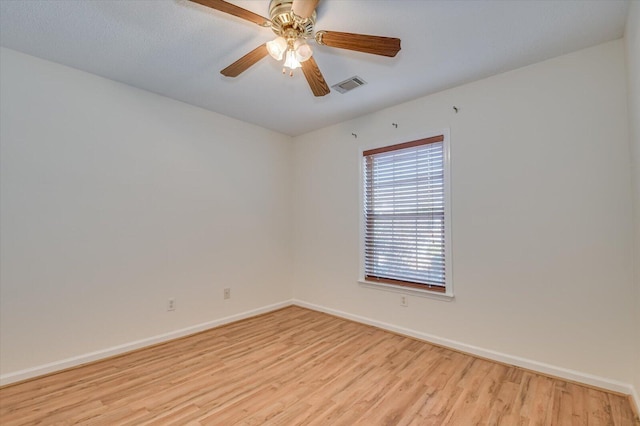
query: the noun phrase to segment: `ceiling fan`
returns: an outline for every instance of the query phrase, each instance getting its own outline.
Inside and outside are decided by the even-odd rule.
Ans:
[[[312,56],[313,52],[306,40],[314,39],[320,45],[391,57],[395,56],[400,50],[400,39],[396,38],[331,31],[314,31],[316,16],[315,10],[319,0],[271,0],[269,6],[269,19],[223,0],[189,0],[191,1],[234,16],[253,22],[263,27],[269,27],[277,35],[276,39],[259,46],[221,71],[226,77],[236,77],[269,54],[278,61],[284,59],[283,74],[288,67],[292,76],[294,69],[301,68],[306,79],[314,95],[318,97],[328,94],[330,90],[317,64]]]

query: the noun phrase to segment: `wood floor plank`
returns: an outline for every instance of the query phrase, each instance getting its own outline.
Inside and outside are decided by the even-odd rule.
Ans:
[[[404,425],[592,425],[639,426],[628,399],[623,396],[540,375],[514,367],[482,359],[368,326],[298,307],[284,309],[120,356],[0,389],[0,424],[10,426],[43,424],[124,425]]]

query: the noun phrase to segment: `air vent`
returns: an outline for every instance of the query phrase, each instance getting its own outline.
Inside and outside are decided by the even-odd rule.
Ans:
[[[332,86],[332,88],[343,94],[367,83],[361,78],[357,76],[355,76],[336,84]]]

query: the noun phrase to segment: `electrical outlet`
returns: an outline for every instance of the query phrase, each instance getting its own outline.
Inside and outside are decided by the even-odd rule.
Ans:
[[[225,288],[224,291],[224,299],[230,299],[231,295],[231,289],[229,288]]]
[[[174,298],[170,298],[167,302],[167,311],[174,311],[176,308],[176,302]]]
[[[400,302],[402,307],[407,307],[408,305],[408,297],[405,295],[401,295],[401,300]]]

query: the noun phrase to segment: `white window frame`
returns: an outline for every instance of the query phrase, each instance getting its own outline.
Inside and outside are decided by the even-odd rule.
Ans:
[[[359,152],[359,222],[360,226],[359,239],[359,247],[360,261],[358,282],[362,287],[430,298],[447,301],[453,300],[454,296],[453,290],[452,247],[451,213],[452,209],[451,202],[451,179],[450,136],[449,128],[438,131],[411,136],[407,136],[394,140],[378,141],[361,148]],[[363,157],[364,151],[437,136],[443,135],[444,185],[445,213],[445,293],[410,287],[365,280],[365,242],[364,194]]]

